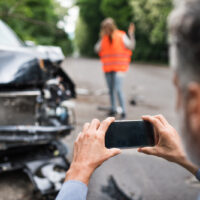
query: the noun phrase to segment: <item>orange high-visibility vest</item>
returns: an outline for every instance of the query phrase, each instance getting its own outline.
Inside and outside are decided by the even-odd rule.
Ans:
[[[110,41],[108,36],[106,35],[102,38],[101,45],[101,49],[99,53],[100,58],[103,66],[102,67],[104,72],[119,71],[120,71],[124,72],[128,70],[131,59],[132,51],[126,48],[123,41],[123,35],[126,34],[125,32],[120,30],[116,30],[113,34],[113,38],[112,43]]]

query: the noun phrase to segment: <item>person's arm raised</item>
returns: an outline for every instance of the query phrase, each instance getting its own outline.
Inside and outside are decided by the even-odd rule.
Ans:
[[[185,168],[193,174],[196,175],[197,171],[198,171],[198,167],[191,163],[187,158],[182,146],[181,140],[177,132],[167,121],[162,115],[157,115],[155,116],[143,116],[142,119],[146,121],[148,121],[154,126],[155,142],[155,146],[151,147],[147,147],[139,148],[138,151],[147,154],[156,156],[161,157],[171,162],[177,163],[178,164]]]

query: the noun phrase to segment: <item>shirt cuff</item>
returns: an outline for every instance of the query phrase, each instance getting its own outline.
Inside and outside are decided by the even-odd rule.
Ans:
[[[200,180],[200,168],[199,168],[196,174],[196,178],[197,178],[199,182]]]
[[[74,180],[69,180],[64,183],[56,199],[57,200],[64,200],[68,199],[73,200],[86,200],[88,189],[87,185],[81,182],[82,181]]]

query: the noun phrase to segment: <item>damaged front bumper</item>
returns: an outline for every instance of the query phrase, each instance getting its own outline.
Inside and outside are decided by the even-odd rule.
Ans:
[[[55,127],[27,126],[0,126],[0,173],[2,173],[17,170],[21,170],[26,173],[33,184],[35,189],[33,194],[41,195],[42,197],[46,197],[46,199],[51,199],[50,196],[55,199],[55,196],[60,189],[65,177],[65,174],[69,167],[69,163],[65,157],[67,153],[67,148],[61,141],[57,140],[58,134],[64,134],[68,133],[74,127],[68,126]]]
[[[57,158],[48,159],[48,161],[42,160],[40,160],[29,162],[28,161],[25,165],[24,171],[28,176],[32,182],[35,188],[35,193],[39,192],[42,196],[56,195],[57,193],[61,188],[65,178],[65,175],[66,171],[69,167],[69,163],[65,162],[67,161],[61,157],[55,157]]]
[[[72,129],[73,131],[74,127],[70,125],[65,125],[57,127],[49,126],[28,126],[30,125],[25,126],[19,125],[21,126],[0,126],[0,144],[3,143],[8,146],[13,143],[32,143],[45,142],[50,141],[62,136],[63,137],[69,134]],[[4,147],[0,145],[0,151],[2,147],[3,148]]]

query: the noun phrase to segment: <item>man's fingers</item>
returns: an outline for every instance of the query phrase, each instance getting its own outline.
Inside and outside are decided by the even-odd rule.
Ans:
[[[80,132],[77,137],[75,141],[76,142],[78,142],[79,141],[82,134],[82,132]]]
[[[80,132],[77,137],[74,143],[74,147],[73,150],[74,154],[73,152],[74,156],[74,159],[76,159],[77,154],[74,153],[77,152],[75,153],[79,152],[80,149],[79,144],[82,133],[83,132]]]
[[[158,144],[159,140],[159,135],[157,131],[156,132],[154,127],[154,136],[155,144]]]
[[[93,119],[89,127],[89,129],[97,130],[98,129],[100,125],[100,121],[97,119]]]
[[[144,121],[150,121],[151,116],[149,115],[143,115],[142,118]]]
[[[109,117],[103,121],[100,126],[98,130],[100,131],[98,132],[101,132],[105,135],[106,132],[111,123],[115,121],[115,118],[113,117]]]
[[[87,122],[87,123],[84,124],[82,132],[83,132],[87,131],[90,125],[91,124]]]
[[[160,120],[163,124],[164,125],[168,125],[169,124],[167,120],[165,119],[163,115],[158,115],[154,116],[154,117]]]
[[[109,158],[110,158],[117,155],[121,153],[121,150],[117,148],[113,148],[109,149],[109,155],[110,153]]]
[[[140,148],[139,147],[138,152],[141,152],[145,154],[152,155],[157,155],[157,151],[155,147],[142,147],[144,148]]]
[[[160,120],[152,116],[146,115],[147,116],[142,116],[142,119],[149,122],[154,125],[154,127],[158,129],[162,127],[163,125],[160,121]]]

